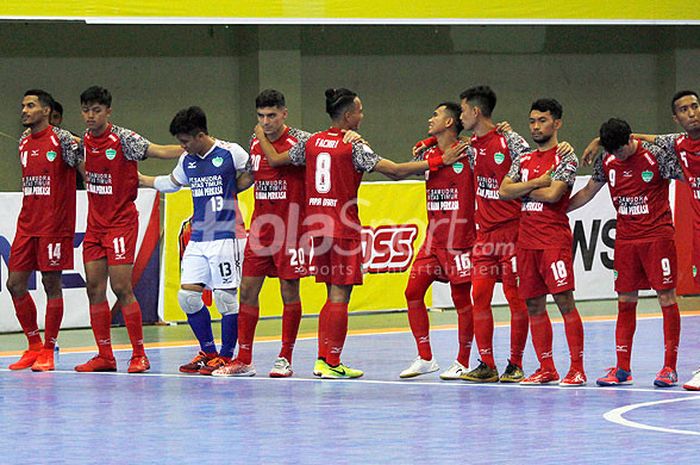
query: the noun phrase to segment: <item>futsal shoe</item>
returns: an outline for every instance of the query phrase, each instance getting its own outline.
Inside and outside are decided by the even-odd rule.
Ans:
[[[398,376],[403,379],[416,377],[422,375],[431,373],[439,370],[439,367],[437,363],[434,358],[430,360],[425,360],[418,356],[411,364],[408,368],[402,371]]]
[[[572,367],[567,374],[561,381],[559,385],[563,387],[574,387],[583,386],[587,384],[587,379],[585,373],[581,370]]]
[[[128,373],[140,373],[148,371],[150,368],[150,364],[149,360],[146,355],[136,355],[132,356],[129,362]]]
[[[112,372],[117,371],[117,366],[116,361],[113,357],[111,359],[103,357],[98,354],[86,362],[82,364],[75,366],[75,371],[80,372]]]
[[[462,376],[461,379],[471,382],[480,383],[495,383],[499,381],[499,376],[498,372],[496,368],[492,368],[482,361],[481,360],[478,367],[470,371]]]
[[[521,367],[513,363],[509,360],[506,368],[502,375],[500,376],[499,381],[502,383],[520,383],[525,377],[524,372]]]
[[[596,383],[600,386],[606,386],[629,385],[633,384],[633,379],[630,371],[627,371],[620,368],[614,367],[609,368],[607,373],[604,377],[597,379]]]
[[[8,366],[9,370],[21,370],[31,368],[38,358],[42,350],[42,349],[33,350],[29,349],[24,351],[22,355],[18,361]]]
[[[321,372],[321,379],[352,379],[361,377],[364,373],[360,370],[351,368],[346,366],[341,363],[337,366],[333,367],[326,363]]]
[[[318,358],[315,362],[314,364],[313,375],[317,377],[321,377],[323,370],[328,366],[326,361],[324,359]]]
[[[455,380],[462,379],[463,375],[469,371],[468,368],[463,365],[459,362],[455,360],[449,368],[440,374],[440,378],[444,380]]]
[[[43,348],[40,353],[33,365],[31,367],[32,371],[36,372],[51,371],[55,370],[54,357],[54,349]]]
[[[276,378],[281,378],[290,377],[293,375],[293,371],[291,365],[287,359],[283,357],[278,357],[275,361],[272,368],[269,373],[269,377]]]
[[[235,359],[228,363],[227,363],[213,371],[211,374],[216,377],[246,377],[255,376],[256,372],[253,364],[246,364],[241,362],[240,360]]]
[[[225,357],[217,356],[208,361],[206,365],[199,370],[199,375],[211,376],[213,373],[215,371],[229,363],[231,363],[231,358]]]
[[[559,382],[560,377],[556,370],[545,370],[539,367],[533,374],[528,377],[523,379],[520,383],[522,385],[541,385],[554,384]]]
[[[657,374],[653,384],[657,387],[669,387],[676,386],[678,382],[678,376],[676,370],[670,367],[664,367]]]
[[[208,354],[200,350],[197,355],[188,363],[184,364],[179,367],[179,372],[185,373],[198,374],[200,369],[204,368],[210,360],[214,359],[218,354]]]
[[[686,383],[683,386],[684,389],[692,391],[700,391],[700,368],[693,373],[693,377]]]

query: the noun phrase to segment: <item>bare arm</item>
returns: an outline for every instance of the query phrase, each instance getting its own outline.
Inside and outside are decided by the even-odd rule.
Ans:
[[[387,159],[382,159],[375,165],[374,170],[384,175],[393,180],[401,180],[413,175],[420,174],[428,170],[436,170],[443,166],[449,166],[453,164],[466,156],[465,150],[470,146],[462,140],[454,146],[449,148],[443,153],[441,162],[431,166],[429,162],[424,160],[401,163],[396,163]]]
[[[568,184],[562,181],[557,181],[553,180],[550,186],[536,189],[530,192],[529,197],[534,200],[546,203],[556,203],[565,194],[568,189]]]
[[[150,144],[147,149],[146,154],[148,157],[162,159],[177,159],[182,155],[183,151],[182,147],[178,145],[168,145]]]
[[[262,127],[258,124],[254,129],[255,134],[266,158],[268,163],[272,167],[278,167],[291,164],[291,160],[289,156],[289,151],[278,153],[263,131]]]
[[[76,171],[77,169],[78,173],[82,178],[85,183],[87,181],[85,167],[85,163],[86,162],[82,161],[76,166]]]
[[[251,173],[245,172],[238,176],[236,184],[237,184],[237,192],[241,192],[246,190],[253,185],[254,179]]]
[[[552,183],[551,176],[551,168],[546,172],[537,178],[523,182],[517,182],[508,176],[504,177],[504,178],[499,189],[499,195],[502,200],[511,200],[522,197],[530,193],[536,189],[549,187]]]
[[[601,189],[605,183],[594,181],[593,179],[589,179],[588,183],[581,189],[575,194],[571,197],[569,205],[567,211],[570,212],[575,210],[583,206],[589,202]]]

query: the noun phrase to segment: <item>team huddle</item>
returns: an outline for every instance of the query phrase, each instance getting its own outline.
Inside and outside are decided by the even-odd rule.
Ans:
[[[323,379],[358,378],[364,373],[341,362],[348,326],[348,306],[353,286],[362,284],[362,241],[357,195],[364,172],[376,171],[394,180],[424,174],[428,223],[425,238],[412,266],[405,292],[410,326],[419,355],[399,376],[407,379],[441,370],[432,354],[425,294],[433,281],[449,282],[457,316],[458,350],[453,364],[439,375],[444,380],[585,386],[583,324],[574,300],[573,241],[567,212],[584,206],[607,183],[617,214],[615,253],[615,289],[619,297],[615,339],[617,362],[596,383],[602,386],[632,384],[631,354],[639,289],[655,289],[663,314],[664,362],[653,383],[660,388],[678,384],[676,367],[681,321],[676,299],[677,261],[669,196],[669,179],[686,181],[693,191],[693,276],[700,263],[700,103],[694,91],[679,91],[672,99],[673,118],[686,133],[656,136],[633,133],[627,122],[614,118],[604,123],[582,157],[585,164],[594,161],[594,173],[586,187],[571,195],[579,162],[570,145],[557,139],[564,109],[555,99],[538,99],[530,107],[529,124],[534,149],[506,123],[496,125],[492,117],[497,95],[487,86],[474,87],[460,93],[460,102],[442,102],[434,108],[428,124],[429,137],[413,147],[413,161],[398,164],[377,155],[358,132],[363,116],[362,99],[349,89],[327,89],[325,105],[332,127],[314,134],[286,126],[287,110],[284,95],[268,88],[256,97],[257,124],[248,151],[234,143],[219,140],[208,134],[206,114],[197,106],[178,111],[169,128],[180,145],[158,145],[110,122],[112,97],[108,90],[94,86],[81,93],[81,112],[87,128],[82,140],[48,123],[54,99],[43,90],[27,90],[22,101],[22,124],[27,128],[20,142],[24,199],[10,256],[8,288],[30,347],[10,369],[54,370],[54,348],[63,313],[60,270],[73,269],[72,249],[75,226],[76,169],[85,180],[88,198],[88,222],[83,249],[91,323],[99,354],[74,369],[81,372],[116,371],[110,336],[111,315],[106,293],[108,280],[119,302],[133,349],[127,372],[138,373],[151,368],[143,346],[141,310],[130,286],[136,240],[137,213],[134,203],[139,185],[170,193],[189,185],[193,203],[191,228],[182,259],[178,301],[200,346],[199,354],[180,367],[180,372],[216,376],[255,376],[252,348],[259,315],[259,296],[265,277],[278,277],[283,304],[281,349],[268,375],[272,377],[292,377],[292,356],[302,314],[299,283],[307,275],[326,285],[328,297],[318,316],[318,354],[312,373]],[[506,368],[499,374],[493,347],[494,323],[491,302],[496,282],[501,282],[511,313],[510,351]],[[562,313],[571,365],[562,379],[553,363],[552,325],[545,307],[548,293]],[[44,341],[38,330],[36,306],[27,289],[30,273],[40,270],[47,301]],[[147,176],[138,172],[138,161],[150,157],[179,160],[169,175]],[[247,236],[237,206],[237,193],[254,186],[254,210]],[[210,292],[222,317],[220,348],[216,344],[203,292]],[[529,330],[540,368],[526,377],[522,361]],[[480,365],[469,369],[472,340],[476,339]],[[683,387],[700,391],[700,369]],[[472,137],[459,137],[465,129]]]

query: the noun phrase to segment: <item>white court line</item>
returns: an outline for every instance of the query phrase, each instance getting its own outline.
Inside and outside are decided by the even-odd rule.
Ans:
[[[279,383],[290,382],[310,382],[317,383],[322,382],[334,384],[343,383],[357,384],[411,386],[428,386],[492,389],[498,388],[528,390],[543,389],[565,391],[578,391],[585,389],[590,392],[599,391],[610,391],[639,393],[682,394],[700,397],[696,392],[647,388],[634,389],[630,388],[589,386],[573,387],[564,387],[557,385],[522,385],[507,383],[471,383],[463,381],[437,381],[394,380],[348,379],[329,379],[292,377],[288,378],[273,378],[265,376],[239,377],[215,377],[174,373],[137,373],[115,372],[78,372],[71,370],[56,370],[51,372],[31,374],[34,376],[45,376],[53,373],[62,375],[95,376],[112,376],[143,377],[200,380],[225,380],[229,382],[247,381],[262,382],[266,381]],[[0,372],[19,373],[5,368],[0,368]]]
[[[665,404],[685,401],[690,400],[700,400],[700,396],[692,397],[679,398],[633,404],[611,410],[605,413],[603,417],[610,422],[618,424],[622,426],[638,429],[676,434],[700,436],[700,431],[692,431],[659,427],[628,420],[623,417],[624,414],[636,409]]]

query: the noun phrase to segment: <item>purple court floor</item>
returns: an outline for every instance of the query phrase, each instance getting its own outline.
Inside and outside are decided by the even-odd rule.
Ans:
[[[92,354],[62,354],[55,373],[8,372],[9,357],[0,358],[0,414],[4,434],[0,435],[0,464],[299,464],[411,464],[415,463],[490,464],[556,463],[697,464],[700,460],[700,395],[677,388],[655,389],[651,383],[663,360],[661,319],[639,319],[633,354],[634,385],[617,388],[596,388],[595,379],[614,363],[614,321],[586,322],[586,367],[590,385],[580,388],[561,388],[557,386],[479,385],[441,381],[435,373],[404,382],[397,377],[416,355],[410,332],[349,336],[343,358],[348,365],[366,370],[359,380],[316,380],[311,374],[317,341],[311,339],[299,341],[295,352],[295,378],[271,379],[266,376],[279,348],[276,342],[256,343],[254,356],[258,375],[252,378],[213,378],[178,374],[177,367],[196,353],[196,347],[150,349],[152,372],[135,376],[124,373],[130,352],[117,352],[121,372],[109,374],[77,374],[71,368]],[[700,316],[684,316],[679,366],[681,384],[700,363]],[[447,368],[456,354],[456,330],[433,331],[434,353],[442,368]],[[568,368],[568,357],[562,324],[555,324],[555,361],[562,377]],[[506,364],[509,327],[498,327],[495,336],[495,352],[502,369]],[[528,374],[536,368],[536,361],[529,342],[524,364]]]

